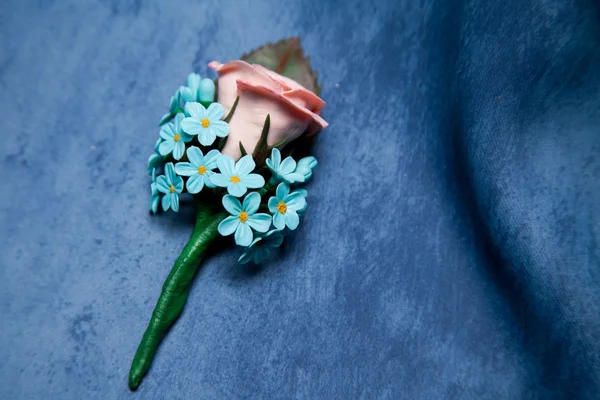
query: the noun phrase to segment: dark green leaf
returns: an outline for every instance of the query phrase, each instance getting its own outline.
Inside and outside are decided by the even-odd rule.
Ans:
[[[248,154],[243,145],[241,141],[239,142],[239,146],[242,156],[246,156]]]
[[[270,116],[271,115],[267,114],[261,135],[258,142],[257,143],[255,148],[253,154],[254,159],[257,159],[260,155],[267,147],[267,138],[270,126]]]
[[[237,107],[239,99],[239,96],[237,96],[235,102],[234,102],[230,111],[224,120],[225,122],[229,123],[232,117],[234,112]]]
[[[309,57],[305,57],[298,37],[294,37],[265,45],[242,56],[241,59],[252,64],[258,64],[289,78],[294,80],[319,96],[321,88],[317,80],[317,72],[311,69]]]

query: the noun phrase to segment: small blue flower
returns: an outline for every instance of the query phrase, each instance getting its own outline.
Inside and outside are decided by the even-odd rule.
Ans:
[[[311,156],[300,159],[298,162],[296,168],[294,172],[303,175],[304,179],[300,182],[305,182],[309,180],[312,176],[312,170],[316,167],[318,163],[316,157]]]
[[[175,165],[175,170],[178,175],[190,177],[187,182],[187,191],[192,194],[199,193],[205,185],[211,188],[215,186],[210,181],[210,176],[214,174],[212,170],[217,167],[217,160],[221,155],[218,150],[211,150],[205,157],[199,148],[192,146],[187,151],[187,156],[190,162],[180,162]]]
[[[264,234],[257,234],[256,238],[252,241],[250,245],[239,258],[238,260],[242,265],[251,261],[258,264],[269,258],[271,253],[271,249],[273,249],[281,246],[284,238],[280,232],[276,230],[272,230]]]
[[[255,189],[262,188],[266,182],[260,174],[254,174],[250,173],[255,169],[255,164],[251,156],[247,155],[241,158],[236,164],[230,156],[222,155],[216,162],[221,173],[216,173],[210,177],[211,182],[216,186],[227,188],[228,193],[236,197],[241,197],[247,192],[248,188]]]
[[[165,212],[170,208],[174,211],[178,211],[179,207],[179,196],[182,192],[184,187],[183,179],[179,176],[176,175],[173,163],[169,163],[165,165],[165,174],[158,177],[156,181],[158,190],[165,195],[162,199],[162,207]]]
[[[304,182],[304,175],[295,172],[296,167],[296,161],[291,157],[285,158],[281,163],[281,152],[276,148],[273,147],[271,157],[266,160],[266,164],[273,174],[274,181],[285,182],[290,184],[296,182]]]
[[[222,200],[223,207],[232,215],[223,220],[218,227],[218,232],[223,236],[228,236],[234,233],[235,243],[241,246],[247,246],[251,244],[253,240],[253,230],[263,233],[267,232],[271,224],[271,216],[263,213],[256,213],[260,205],[261,196],[256,192],[252,192],[244,198],[243,205],[236,197],[229,195],[225,195]]]
[[[180,90],[177,90],[174,96],[171,96],[170,104],[169,108],[169,112],[164,115],[161,119],[159,125],[163,125],[173,118],[177,113],[181,111],[180,104],[181,99],[181,95]]]
[[[158,189],[158,186],[156,181],[155,170],[153,170],[152,174],[151,193],[150,206],[150,210],[153,214],[157,214],[158,208],[160,201],[160,193]]]
[[[205,146],[211,146],[217,137],[225,137],[229,134],[230,128],[226,122],[221,120],[223,118],[225,111],[222,105],[218,103],[213,103],[206,109],[202,104],[195,102],[190,102],[185,104],[185,113],[190,116],[185,118],[181,124],[185,132],[191,135],[197,135],[200,143]]]
[[[207,78],[201,79],[200,75],[194,73],[190,73],[186,81],[187,87],[181,87],[180,89],[184,102],[214,102],[215,86],[213,81]]]
[[[174,117],[174,122],[163,125],[160,131],[161,138],[165,140],[159,144],[159,153],[164,156],[172,153],[174,158],[177,160],[181,159],[185,151],[185,143],[191,141],[192,137],[186,134],[181,127],[181,123],[184,118],[183,113],[179,113]]]
[[[299,219],[298,210],[304,210],[306,206],[306,202],[305,198],[301,192],[297,191],[290,193],[290,188],[288,184],[284,183],[280,183],[276,190],[276,196],[270,198],[268,202],[269,211],[273,214],[273,225],[279,230],[283,230],[286,226],[291,230],[296,229],[299,224]]]

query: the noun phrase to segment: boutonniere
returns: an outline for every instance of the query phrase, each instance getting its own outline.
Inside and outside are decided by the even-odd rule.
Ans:
[[[329,125],[320,115],[325,103],[320,97],[316,77],[296,38],[264,46],[233,61],[225,63],[214,61],[207,65],[219,75],[216,81],[192,73],[187,77],[186,86],[181,86],[171,98],[168,112],[161,118],[159,136],[148,162],[148,171],[151,178],[150,213],[177,212],[180,208],[180,196],[185,193],[192,196],[195,209],[195,222],[192,234],[168,276],[132,364],[129,377],[129,389],[136,390],[150,367],[160,342],[182,312],[193,279],[207,250],[218,236],[231,237],[231,243],[240,247],[239,263],[259,263],[270,257],[272,252],[282,244],[285,236],[297,228],[307,208],[307,190],[302,187],[312,176],[318,161],[307,153],[316,133]]]

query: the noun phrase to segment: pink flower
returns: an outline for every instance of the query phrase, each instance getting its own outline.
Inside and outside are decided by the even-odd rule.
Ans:
[[[328,123],[319,115],[326,103],[315,94],[296,82],[256,64],[252,65],[240,60],[236,60],[224,64],[214,61],[207,65],[218,73],[218,100],[223,106],[227,115],[239,95],[238,105],[229,123],[230,132],[222,152],[237,160],[242,155],[238,145],[241,141],[248,154],[252,153],[260,137],[267,114],[270,114],[270,128],[267,140],[267,145],[273,145],[287,138],[288,142],[301,136],[304,132],[313,133],[327,127]]]

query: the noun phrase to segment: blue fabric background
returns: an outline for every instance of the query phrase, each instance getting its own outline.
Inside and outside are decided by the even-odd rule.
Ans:
[[[247,0],[142,2],[138,0],[3,1],[0,7],[0,238],[0,399],[599,399],[600,388],[600,8],[595,0],[463,0],[315,1]],[[149,184],[145,166],[170,96],[192,69],[205,75],[207,61],[233,59],[258,45],[298,33],[320,76],[330,128],[321,134],[315,153],[321,163],[309,187],[310,205],[304,222],[279,256],[259,270],[237,265],[238,249],[230,249],[208,259],[197,278],[183,315],[161,346],[150,373],[136,394],[127,391],[128,368],[164,281],[191,230],[191,211],[154,217],[148,216]]]

